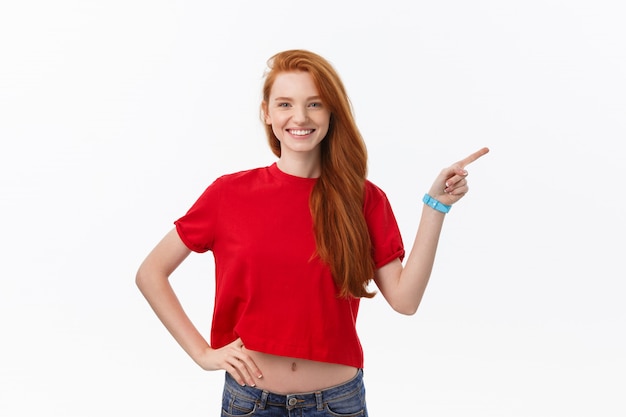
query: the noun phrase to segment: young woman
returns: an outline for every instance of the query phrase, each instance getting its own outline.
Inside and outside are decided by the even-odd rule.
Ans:
[[[404,247],[393,212],[383,191],[366,179],[367,157],[365,145],[355,123],[346,91],[335,69],[321,56],[301,49],[278,53],[268,61],[261,111],[270,147],[278,158],[273,165],[222,176],[213,182],[141,264],[135,282],[167,329],[193,360],[204,370],[225,370],[222,416],[292,416],[367,416],[362,373],[363,353],[355,327],[360,298],[374,296],[367,286],[372,280],[393,309],[403,314],[413,314],[420,303],[431,272],[446,211],[468,192],[465,166],[489,151],[484,148],[440,172],[424,200],[425,204],[413,247],[403,266]],[[186,315],[169,283],[169,277],[191,251],[201,252],[212,251],[215,258],[216,290],[210,345]]]

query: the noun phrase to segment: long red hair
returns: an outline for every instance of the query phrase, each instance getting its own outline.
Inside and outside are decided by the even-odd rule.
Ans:
[[[322,101],[329,109],[331,114],[329,130],[321,145],[321,174],[310,196],[310,208],[313,216],[314,230],[318,256],[330,266],[331,272],[342,297],[372,297],[374,293],[368,291],[367,286],[374,274],[371,240],[363,212],[365,182],[367,171],[367,149],[355,122],[351,104],[341,79],[331,64],[321,56],[306,50],[288,50],[277,54],[270,58],[263,88],[263,102],[267,105],[273,83],[278,73],[302,71],[309,73],[313,79]],[[274,134],[270,125],[265,124],[266,134],[273,153],[280,158],[281,152],[280,142]]]

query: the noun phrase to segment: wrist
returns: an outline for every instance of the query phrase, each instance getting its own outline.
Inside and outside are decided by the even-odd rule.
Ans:
[[[200,366],[203,370],[208,371],[219,369],[220,368],[216,366],[213,354],[216,350],[209,346],[196,353],[198,354],[192,356],[192,358],[196,364]]]
[[[451,208],[451,205],[447,205],[442,203],[428,194],[425,194],[422,200],[424,204],[431,208],[444,214],[449,212]]]

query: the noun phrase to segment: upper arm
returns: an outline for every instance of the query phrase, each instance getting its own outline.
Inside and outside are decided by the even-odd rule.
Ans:
[[[172,228],[154,248],[145,259],[141,265],[137,273],[137,281],[139,285],[141,280],[151,276],[168,277],[184,260],[190,254],[191,250],[184,244],[175,228]]]
[[[376,270],[374,280],[378,288],[383,296],[392,307],[394,307],[394,296],[400,277],[403,267],[401,260],[397,258]]]

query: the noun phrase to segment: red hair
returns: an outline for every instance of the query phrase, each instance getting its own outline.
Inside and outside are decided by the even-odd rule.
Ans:
[[[310,206],[313,219],[317,253],[330,267],[341,297],[372,297],[375,293],[367,291],[367,286],[374,275],[371,240],[363,212],[365,182],[367,171],[367,149],[355,122],[350,101],[340,77],[329,62],[317,54],[304,50],[290,50],[276,54],[268,60],[269,70],[266,74],[263,89],[263,103],[267,105],[273,83],[279,73],[304,71],[311,75],[322,101],[331,113],[329,130],[321,145],[321,174],[310,196]],[[265,124],[266,134],[273,153],[280,158],[281,152],[280,142],[274,134],[270,125]]]

